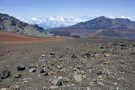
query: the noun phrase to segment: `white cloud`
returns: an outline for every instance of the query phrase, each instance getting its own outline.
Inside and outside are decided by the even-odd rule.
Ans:
[[[33,17],[29,19],[25,20],[22,21],[24,21],[31,24],[37,24],[43,26],[41,27],[49,28],[60,27],[72,25],[77,24],[77,23],[87,21],[91,19],[90,17],[68,17],[58,16],[52,17],[54,16],[51,16],[47,17]]]
[[[127,16],[121,16],[120,18],[129,19],[133,19],[131,17]]]
[[[65,19],[62,15],[60,18],[59,16],[59,20],[63,22],[65,21]]]
[[[56,18],[49,16],[51,17],[48,17],[49,20],[54,21],[55,19]]]
[[[32,18],[30,19],[34,21],[35,21],[39,20],[38,19],[34,17]]]

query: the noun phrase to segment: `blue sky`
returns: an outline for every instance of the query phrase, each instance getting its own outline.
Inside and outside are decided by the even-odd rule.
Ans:
[[[21,17],[26,18],[35,17],[42,16],[40,17],[49,16],[60,16],[68,17],[70,16],[79,17],[90,16],[88,17],[102,16],[106,16],[111,17],[109,16],[118,17],[124,16],[129,17],[131,17],[135,19],[135,0],[0,0],[0,13],[6,13],[16,17]]]

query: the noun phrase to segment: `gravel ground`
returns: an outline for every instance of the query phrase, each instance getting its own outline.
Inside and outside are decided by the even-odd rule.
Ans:
[[[135,90],[135,41],[106,39],[89,39],[86,38],[82,39],[75,39],[55,41],[44,42],[36,43],[32,43],[4,44],[0,44],[0,72],[1,72],[6,69],[10,72],[10,75],[4,79],[0,79],[0,88],[13,88],[16,90],[15,88],[19,88],[22,90],[46,90],[50,88],[50,90]],[[47,60],[47,66],[43,67],[40,61],[41,55],[45,55],[45,59]],[[17,71],[16,66],[25,66],[26,69],[22,71]],[[36,71],[34,72],[29,72],[30,68],[28,67],[33,66]],[[44,67],[47,74],[46,75],[42,75],[41,71]],[[21,76],[15,79],[15,75],[17,75],[20,74]]]

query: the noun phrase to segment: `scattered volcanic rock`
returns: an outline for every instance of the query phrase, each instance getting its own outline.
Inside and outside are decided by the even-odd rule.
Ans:
[[[1,80],[0,83],[0,88],[8,88],[13,86],[14,89],[16,85],[19,85],[19,89],[20,89],[24,90],[28,88],[32,89],[39,88],[39,90],[43,88],[45,90],[50,88],[54,90],[61,90],[59,89],[68,90],[77,90],[81,88],[81,89],[85,90],[89,89],[96,90],[106,90],[110,89],[115,90],[124,90],[125,88],[128,90],[134,90],[135,88],[135,72],[134,67],[135,63],[134,59],[135,55],[129,55],[134,52],[135,52],[134,43],[135,41],[125,40],[100,39],[88,39],[84,38],[86,39],[74,39],[70,41],[66,42],[67,41],[56,42],[47,43],[27,44],[15,44],[11,45],[7,44],[1,45],[0,43],[0,48],[6,48],[10,51],[7,55],[7,52],[2,52],[4,51],[0,50],[0,53],[2,53],[6,56],[0,56],[0,69],[2,73],[4,73],[6,78]],[[50,52],[52,52],[52,48],[54,48],[55,56],[55,57],[50,56]],[[44,58],[47,63],[43,65],[39,63]],[[6,73],[10,70],[12,74],[10,77]],[[8,71],[7,69],[1,69],[4,67],[8,67]],[[19,67],[19,70],[15,71],[15,69]],[[103,50],[100,46],[104,47]],[[121,49],[122,46],[125,49]],[[12,65],[14,62],[16,65]],[[36,69],[36,72],[32,71]],[[0,74],[0,76],[3,76],[3,74]],[[62,60],[58,59],[62,58]],[[16,67],[17,64],[18,67]]]

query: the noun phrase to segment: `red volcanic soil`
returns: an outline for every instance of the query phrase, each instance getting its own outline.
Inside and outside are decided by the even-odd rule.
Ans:
[[[40,42],[49,41],[54,40],[55,41],[60,40],[64,40],[68,38],[66,37],[60,37],[54,38],[56,37],[50,38],[37,38],[29,36],[15,34],[15,33],[6,32],[0,31],[0,43],[27,43]]]

